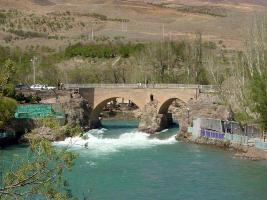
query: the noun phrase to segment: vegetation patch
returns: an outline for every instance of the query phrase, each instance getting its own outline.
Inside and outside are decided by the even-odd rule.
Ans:
[[[55,3],[50,2],[52,1],[46,0],[33,0],[33,2],[39,5],[44,6],[55,5]]]
[[[44,33],[30,31],[16,30],[9,30],[9,32],[14,34],[18,36],[24,38],[22,39],[31,38],[47,38],[48,36],[48,34]]]
[[[67,48],[65,52],[65,55],[70,58],[78,56],[94,58],[113,58],[117,56],[123,56],[121,57],[126,58],[128,57],[133,53],[137,51],[139,51],[143,48],[143,44],[130,44],[132,43],[124,44],[84,44],[78,43]]]
[[[0,128],[3,128],[1,127],[12,118],[12,115],[13,117],[17,106],[17,102],[14,100],[10,98],[4,97],[0,97],[0,114],[1,112],[0,119]]]
[[[102,14],[96,13],[76,13],[76,15],[81,16],[91,17],[97,19],[101,21],[116,21],[123,22],[127,22],[131,21],[129,19],[119,18],[110,18],[107,16]]]
[[[47,37],[48,34],[64,30],[66,31],[71,29],[75,27],[82,27],[82,24],[78,23],[75,23],[75,19],[67,13],[55,13],[51,14],[43,15],[28,14],[20,12],[16,10],[0,10],[0,28],[5,32],[11,32],[24,38],[35,37]]]
[[[227,17],[227,14],[225,9],[215,6],[190,6],[187,5],[177,8],[177,11],[182,12],[188,13],[192,13],[208,15],[216,17]]]
[[[66,137],[70,137],[81,136],[83,132],[80,126],[72,126],[68,124],[64,126],[60,126],[59,121],[53,117],[51,115],[50,117],[46,117],[38,120],[38,125],[42,128],[38,128],[27,134],[27,138],[31,139],[36,138],[43,138],[52,140],[64,140]],[[48,137],[44,135],[48,135],[50,137]],[[45,133],[42,133],[42,129],[43,131]]]

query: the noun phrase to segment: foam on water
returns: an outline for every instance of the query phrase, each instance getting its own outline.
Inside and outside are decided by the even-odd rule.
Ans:
[[[65,141],[55,142],[54,144],[57,146],[67,146],[71,149],[76,149],[80,152],[86,152],[95,155],[99,155],[108,154],[112,153],[117,152],[123,149],[134,149],[149,148],[158,145],[163,145],[172,144],[176,142],[174,135],[164,140],[153,137],[153,138],[148,134],[141,132],[135,130],[135,131],[123,133],[117,136],[117,138],[110,138],[104,137],[104,132],[105,134],[106,129],[102,129],[98,130],[94,129],[96,130],[91,130],[85,134],[86,138],[82,137],[66,138]]]
[[[160,132],[162,133],[167,132],[169,129],[165,129]]]

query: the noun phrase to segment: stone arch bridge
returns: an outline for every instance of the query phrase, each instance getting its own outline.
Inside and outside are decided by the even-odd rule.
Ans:
[[[109,102],[118,98],[122,98],[127,99],[131,101],[137,105],[141,111],[142,115],[139,126],[140,130],[152,133],[167,128],[172,121],[172,117],[170,113],[168,113],[168,109],[171,104],[174,100],[178,99],[186,104],[190,99],[197,99],[200,92],[214,92],[215,86],[192,85],[174,84],[155,84],[151,85],[133,84],[88,84],[84,85],[72,84],[66,84],[65,87],[70,90],[74,89],[78,89],[82,97],[88,100],[89,103],[92,108],[92,112],[90,118],[90,124],[92,128],[98,128],[101,124],[99,118],[99,116],[104,106]]]

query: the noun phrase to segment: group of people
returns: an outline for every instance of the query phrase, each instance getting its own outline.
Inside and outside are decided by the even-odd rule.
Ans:
[[[64,88],[64,84],[62,82],[58,81],[57,88],[59,90],[63,90]]]
[[[137,83],[137,87],[140,88],[146,88],[150,87],[155,88],[155,84],[154,83],[152,84],[148,84],[148,82],[144,84],[142,83]]]

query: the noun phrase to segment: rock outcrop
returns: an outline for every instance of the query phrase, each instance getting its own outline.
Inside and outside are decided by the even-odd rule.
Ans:
[[[19,137],[24,134],[31,131],[32,130],[37,127],[37,121],[33,119],[12,119],[4,128],[4,130],[9,130],[7,131],[16,133],[16,136]]]
[[[91,111],[92,110],[88,103],[88,101],[82,98],[69,98],[71,99],[67,102],[63,104],[63,108],[65,113],[66,113],[66,120],[69,125],[74,126],[78,125],[82,127],[89,127],[89,123]]]
[[[227,119],[230,120],[233,118],[231,110],[227,107],[223,105],[220,105],[220,102],[217,96],[213,95],[205,94],[200,94],[199,98],[196,100],[192,99],[187,103],[177,100],[173,102],[169,109],[170,112],[173,113],[173,117],[174,121],[178,122],[180,127],[180,132],[185,133],[187,132],[187,127],[191,125],[192,125],[193,119],[196,118],[200,117],[207,118],[211,118],[225,120]]]
[[[43,126],[35,129],[30,133],[25,135],[22,139],[23,140],[27,141],[27,140],[36,138],[37,140],[37,138],[41,139],[45,139],[52,142],[57,140],[59,139],[51,128]]]
[[[267,160],[267,152],[263,150],[258,149],[254,147],[243,147],[243,151],[241,153],[237,153],[236,152],[235,157],[243,158],[241,159],[256,160]]]

